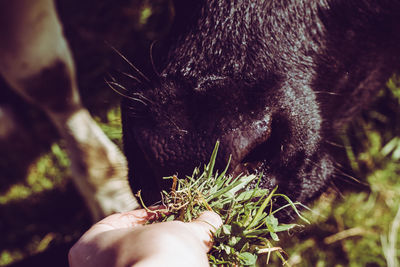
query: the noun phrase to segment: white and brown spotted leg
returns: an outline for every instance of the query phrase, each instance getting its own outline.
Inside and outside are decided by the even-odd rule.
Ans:
[[[73,61],[69,48],[63,34],[62,27],[55,10],[53,0],[0,0],[0,72],[8,83],[20,94],[30,101],[40,106],[48,115],[54,123],[62,136],[66,141],[72,164],[73,180],[86,201],[94,219],[97,220],[111,213],[130,210],[139,207],[130,189],[127,179],[127,166],[125,158],[116,146],[105,135],[93,120],[87,110],[82,107],[78,92]]]

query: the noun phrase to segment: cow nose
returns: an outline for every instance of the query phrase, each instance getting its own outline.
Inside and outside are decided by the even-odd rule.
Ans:
[[[249,155],[261,145],[265,143],[269,138],[271,134],[271,122],[272,120],[270,116],[265,116],[261,119],[255,120],[250,123],[241,125],[240,127],[232,130],[224,135],[220,143],[224,144],[231,155],[231,161],[229,169],[230,173],[235,176],[241,173],[246,169],[248,169],[248,163],[244,161]],[[257,162],[253,162],[250,164],[257,164]]]

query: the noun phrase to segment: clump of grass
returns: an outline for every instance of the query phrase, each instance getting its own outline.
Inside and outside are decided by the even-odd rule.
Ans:
[[[214,211],[220,215],[224,223],[222,227],[216,231],[214,238],[214,245],[209,254],[210,266],[256,266],[256,262],[260,255],[266,255],[267,263],[271,253],[275,253],[285,264],[284,251],[279,247],[274,246],[273,242],[279,241],[277,233],[287,231],[299,225],[297,224],[280,224],[276,215],[283,208],[291,207],[303,221],[309,222],[302,217],[296,207],[300,203],[294,203],[285,195],[276,193],[278,188],[271,190],[263,189],[258,187],[261,176],[251,175],[238,177],[234,179],[226,174],[229,164],[221,174],[213,170],[218,149],[218,141],[208,164],[201,170],[197,167],[191,176],[186,179],[179,179],[175,176],[165,178],[172,179],[172,188],[170,192],[162,191],[162,203],[166,208],[166,214],[157,221],[179,220],[188,222],[195,218],[202,212],[206,210]],[[280,197],[288,201],[286,206],[276,209],[273,205],[275,199]]]

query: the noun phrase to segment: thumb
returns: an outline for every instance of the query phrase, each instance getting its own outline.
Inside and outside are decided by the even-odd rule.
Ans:
[[[205,211],[195,220],[186,225],[191,228],[197,238],[204,244],[204,248],[205,252],[208,252],[212,246],[212,236],[216,231],[220,227],[221,227],[223,223],[221,217],[217,213],[209,211]]]
[[[162,211],[157,212],[157,209],[160,209],[162,207],[152,207],[156,212],[149,212],[148,210],[142,209],[119,213],[113,214],[105,218],[93,225],[89,231],[90,235],[96,235],[100,233],[112,230],[120,229],[137,227],[137,226],[145,224],[149,220],[156,218],[160,215]]]

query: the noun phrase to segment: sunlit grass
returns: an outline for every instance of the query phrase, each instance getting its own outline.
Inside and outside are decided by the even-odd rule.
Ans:
[[[109,110],[107,114],[106,121],[104,122],[99,118],[95,117],[95,120],[103,131],[108,137],[111,140],[115,143],[122,149],[122,133],[121,116],[120,109],[118,108],[114,108]]]
[[[46,190],[51,190],[62,182],[63,178],[68,170],[69,161],[64,150],[60,148],[59,144],[53,143],[49,152],[44,154],[31,164],[28,170],[28,174],[24,181],[11,186],[9,190],[3,194],[0,195],[0,204],[6,204],[10,201],[14,201],[27,199],[34,194],[40,193]]]
[[[5,266],[19,260],[21,260],[24,258],[24,254],[21,252],[17,250],[12,251],[6,250],[5,250],[0,253],[0,266]]]
[[[66,151],[63,146],[63,140],[59,142],[52,144],[48,152],[43,154],[34,161],[28,168],[26,177],[20,182],[13,185],[5,192],[0,195],[0,205],[5,207],[19,203],[29,203],[33,201],[40,203],[40,198],[43,193],[50,192],[57,189],[62,193],[69,181],[70,173],[69,167],[70,163]],[[16,242],[20,244],[19,248],[4,249],[0,251],[0,266],[5,266],[27,257],[46,250],[53,240],[60,237],[68,239],[71,237],[63,235],[76,235],[77,231],[82,231],[85,229],[75,229],[66,222],[64,226],[60,226],[60,228],[68,233],[58,233],[53,229],[48,229],[49,233],[32,233],[32,236],[23,241],[13,240],[14,236],[25,236],[31,234],[32,228],[42,228],[32,225],[32,221],[26,221],[25,225],[20,229],[12,229],[17,233],[8,235],[12,240],[2,240],[6,243],[14,244]],[[114,108],[109,111],[104,123],[98,117],[96,119],[102,129],[111,140],[115,142],[121,147],[122,143],[121,122],[119,108]],[[40,216],[47,216],[49,215],[38,212],[37,218],[40,222]],[[57,203],[43,203],[43,205],[57,205]],[[3,214],[3,219],[7,218],[8,214]],[[21,214],[21,220],[24,220],[24,214]],[[68,227],[72,229],[66,230],[63,229]]]
[[[338,193],[333,190],[326,194],[312,206],[313,212],[304,214],[313,222],[302,231],[287,238],[281,245],[289,255],[288,262],[293,266],[398,266],[400,243],[398,210],[400,206],[400,165],[399,158],[400,144],[399,140],[400,136],[399,127],[392,123],[399,123],[400,113],[400,98],[399,79],[395,77],[388,82],[389,90],[382,91],[380,97],[385,100],[376,110],[365,112],[363,116],[353,122],[353,126],[356,130],[357,140],[356,144],[350,142],[350,138],[354,138],[353,133],[344,138],[348,157],[355,176],[363,183],[368,184],[355,191],[344,190]],[[383,108],[387,113],[381,111],[379,107]],[[351,179],[349,186],[355,181]],[[278,260],[276,266],[280,265]],[[389,112],[388,107],[392,108]]]
[[[171,191],[162,191],[162,211],[167,212],[165,216],[159,218],[156,222],[175,220],[190,222],[202,212],[207,210],[216,212],[220,215],[223,222],[222,227],[217,230],[213,238],[214,244],[209,253],[209,261],[211,266],[256,266],[256,262],[265,256],[267,260],[263,260],[263,264],[267,263],[270,256],[274,254],[284,263],[286,262],[283,249],[275,245],[281,233],[286,232],[300,226],[299,224],[287,224],[279,222],[277,216],[284,207],[290,209],[300,217],[304,223],[309,223],[307,219],[301,216],[296,206],[301,203],[293,203],[287,196],[277,193],[277,188],[270,190],[257,187],[261,177],[254,175],[248,175],[233,177],[226,174],[229,164],[221,173],[214,169],[219,143],[217,141],[209,163],[202,168],[196,168],[191,176],[186,177],[186,179],[178,179],[177,176],[172,176]],[[277,198],[285,199],[287,205],[283,207],[273,205]],[[141,200],[139,191],[139,199]]]

